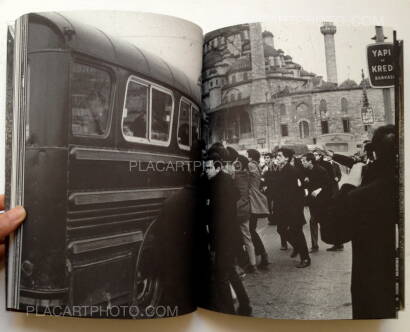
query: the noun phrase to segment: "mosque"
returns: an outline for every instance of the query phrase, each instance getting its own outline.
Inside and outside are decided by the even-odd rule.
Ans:
[[[204,53],[202,77],[203,108],[208,122],[204,134],[209,144],[216,142],[222,142],[239,150],[254,148],[264,151],[271,151],[280,146],[290,146],[296,150],[300,147],[318,144],[338,152],[348,154],[356,152],[365,139],[369,139],[375,128],[386,123],[385,108],[386,103],[382,89],[371,88],[362,72],[362,80],[359,84],[349,79],[339,84],[337,76],[335,42],[336,26],[330,22],[326,22],[319,28],[324,37],[327,79],[307,71],[289,55],[275,45],[273,33],[263,30],[260,23],[238,25],[217,30],[207,35],[204,45]],[[388,108],[394,117],[394,92],[391,88]]]

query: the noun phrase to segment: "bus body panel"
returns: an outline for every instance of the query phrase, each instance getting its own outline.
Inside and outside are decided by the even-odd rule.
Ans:
[[[67,79],[61,79],[68,76],[69,70],[69,57],[66,52],[58,51],[32,51],[28,51],[28,67],[29,101],[27,113],[25,163],[24,174],[25,208],[29,211],[23,234],[23,246],[21,261],[21,302],[28,304],[33,304],[33,297],[38,299],[44,305],[66,301],[67,291],[65,260],[65,219],[67,202],[65,190],[66,186],[66,174],[68,170],[67,147],[67,108],[68,102],[66,92],[69,88]],[[30,36],[36,40],[33,30],[29,29]],[[37,254],[33,253],[29,248],[36,248]]]

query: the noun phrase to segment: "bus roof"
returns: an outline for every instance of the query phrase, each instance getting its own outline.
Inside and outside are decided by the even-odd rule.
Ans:
[[[168,64],[161,58],[146,51],[131,43],[119,38],[111,37],[101,30],[92,26],[81,23],[56,12],[48,12],[42,13],[29,14],[32,16],[36,16],[42,21],[57,28],[64,37],[67,47],[78,52],[102,59],[106,61],[129,69],[157,81],[162,82],[178,90],[200,105],[200,89],[196,82],[190,80],[184,72]]]

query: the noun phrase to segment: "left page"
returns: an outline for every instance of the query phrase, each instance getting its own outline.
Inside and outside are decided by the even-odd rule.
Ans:
[[[176,316],[194,311],[196,307],[192,292],[193,217],[195,198],[189,188],[193,174],[189,170],[192,144],[200,135],[200,88],[198,81],[202,64],[202,30],[190,22],[168,16],[127,12],[97,12],[34,13],[21,16],[9,30],[9,59],[6,188],[8,208],[23,204],[28,216],[24,224],[9,240],[7,270],[7,308],[28,313],[85,317],[120,318],[155,318]]]

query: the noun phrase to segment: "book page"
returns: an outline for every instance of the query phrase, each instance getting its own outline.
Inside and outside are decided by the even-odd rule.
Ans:
[[[393,32],[391,28],[339,25],[330,22],[310,23],[259,22],[225,27],[205,35],[202,75],[202,102],[207,120],[204,130],[208,153],[205,159],[203,238],[210,238],[203,246],[205,261],[202,284],[208,284],[208,289],[200,294],[200,306],[220,312],[263,318],[315,320],[322,319],[372,319],[395,318],[403,295],[403,263],[403,252],[397,250],[403,237],[403,226],[398,217],[399,202],[397,125],[402,120],[395,102],[400,93],[399,53],[393,46]]]
[[[202,30],[190,22],[168,16],[127,12],[36,12],[20,17],[11,28],[10,47],[14,47],[13,80],[12,95],[8,97],[8,108],[13,117],[7,128],[8,138],[7,182],[9,207],[24,205],[28,216],[21,228],[10,237],[7,272],[7,309],[39,315],[137,319],[171,317],[189,313],[196,309],[192,284],[195,193],[192,189],[192,147],[200,135],[200,89],[199,80],[201,67]]]

